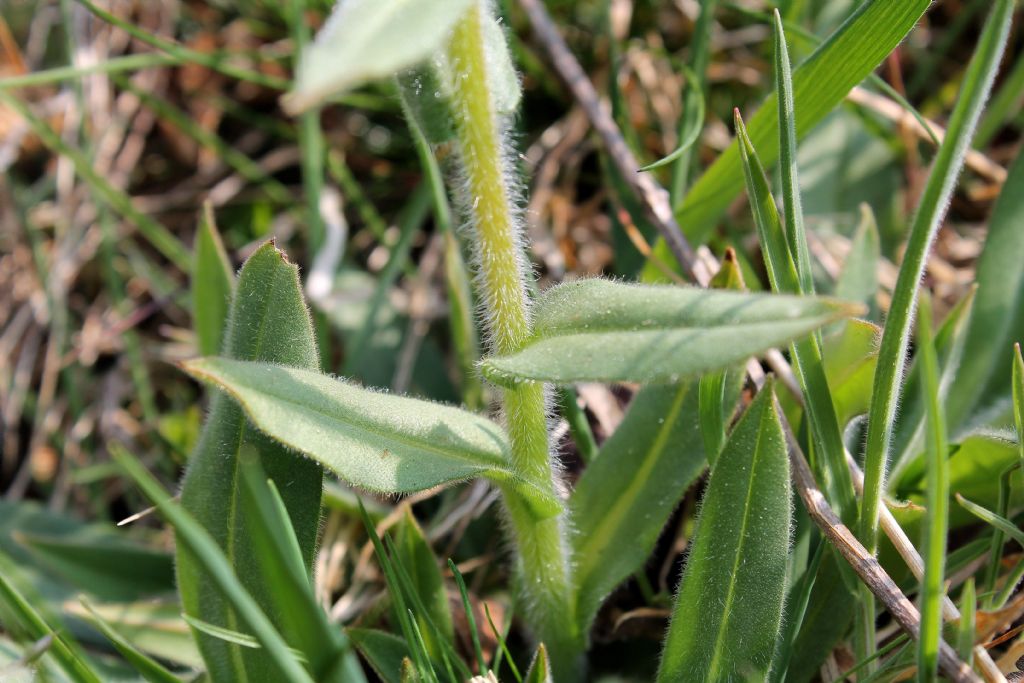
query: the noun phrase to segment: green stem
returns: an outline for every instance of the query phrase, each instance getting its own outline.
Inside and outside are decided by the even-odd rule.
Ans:
[[[485,310],[491,351],[501,354],[514,353],[528,339],[531,329],[527,291],[529,272],[522,246],[522,227],[516,213],[514,196],[509,183],[513,171],[504,147],[503,126],[491,101],[483,34],[484,6],[482,2],[473,5],[455,27],[447,51],[458,79],[451,98],[466,195],[463,202],[469,219],[478,272],[477,283]],[[505,502],[518,550],[518,571],[536,636],[548,646],[557,680],[577,678],[583,641],[575,625],[565,514],[539,520],[519,496],[506,491]],[[549,454],[544,387],[540,384],[529,383],[504,391],[504,407],[513,463],[523,477],[556,485]]]

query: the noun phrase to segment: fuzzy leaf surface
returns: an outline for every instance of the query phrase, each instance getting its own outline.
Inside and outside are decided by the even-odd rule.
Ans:
[[[658,682],[690,680],[706,682],[765,679],[779,632],[787,578],[791,508],[789,466],[785,442],[770,384],[761,391],[734,430],[713,468],[703,503],[692,548],[675,605],[658,675]]]
[[[678,384],[645,386],[633,400],[623,421],[602,446],[597,456],[584,471],[574,490],[570,504],[577,531],[573,536],[577,587],[577,615],[582,631],[589,628],[604,598],[619,584],[645,565],[669,517],[683,495],[707,466],[700,425],[698,385],[695,381]],[[723,380],[723,405],[734,406],[738,397],[740,375],[730,371]]]
[[[472,413],[450,406],[368,390],[309,370],[276,365],[219,358],[205,358],[182,364],[190,374],[227,392],[242,407],[254,424],[277,442],[312,458],[355,486],[379,493],[405,493],[480,476],[516,486],[535,506],[537,511],[552,515],[561,507],[551,493],[522,479],[512,470],[507,436],[495,423]]]
[[[279,488],[297,538],[307,572],[311,566],[319,524],[323,474],[319,465],[288,450],[253,428],[235,402],[226,396],[214,396],[207,419],[183,482],[180,503],[209,533],[224,552],[243,585],[278,628],[283,624],[274,607],[273,588],[265,583],[248,518],[240,506],[241,485],[240,452],[252,449],[268,476]],[[234,358],[267,361],[315,369],[319,363],[311,324],[298,277],[298,270],[269,242],[253,253],[240,271],[228,324],[223,352]],[[185,544],[179,543],[177,567],[179,592],[186,615],[229,630],[242,630],[234,611]],[[207,635],[197,637],[212,680],[267,680],[276,673],[264,650],[243,649]]]
[[[600,279],[588,279],[560,285],[545,292],[536,303],[534,333],[518,353],[487,358],[480,365],[486,377],[507,386],[525,380],[557,382],[600,381],[676,382],[681,378],[731,366],[765,350],[804,336],[823,325],[858,311],[858,307],[826,298],[765,295],[674,286],[624,284]]]
[[[473,2],[469,0],[340,0],[313,43],[307,46],[300,57],[294,90],[285,97],[284,106],[291,113],[297,113],[316,105],[332,95],[350,89],[368,81],[388,77],[427,58],[440,48],[456,22]]]

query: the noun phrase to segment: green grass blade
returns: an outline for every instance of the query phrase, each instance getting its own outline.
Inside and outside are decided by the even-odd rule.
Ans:
[[[855,505],[854,490],[845,457],[845,451],[828,381],[824,371],[820,344],[815,335],[791,343],[791,352],[806,400],[806,411],[810,421],[815,444],[821,456],[814,459],[816,473],[835,508],[840,515],[850,516]],[[791,249],[791,244],[781,222],[763,167],[738,111],[735,111],[735,119],[749,199],[773,291],[795,294],[801,293],[802,279]],[[790,206],[798,206],[798,200],[794,198]]]
[[[974,642],[976,635],[976,610],[977,606],[974,576],[967,578],[961,593],[960,608],[961,618],[958,627],[957,647],[958,655],[968,665],[972,665]]]
[[[88,601],[83,597],[80,601],[89,614],[92,623],[114,646],[126,661],[148,681],[152,683],[182,683],[182,679],[174,675],[161,664],[139,650],[99,615]]]
[[[957,493],[955,495],[959,504],[972,514],[990,525],[994,528],[1001,531],[1021,545],[1024,545],[1024,532],[1011,521],[981,506],[974,503]]]
[[[1021,343],[1014,344],[1012,379],[1012,389],[1014,420],[1022,468],[1024,468],[1024,357],[1021,350]]]
[[[781,16],[777,9],[774,14],[773,32],[774,44],[774,76],[778,114],[779,142],[779,158],[784,206],[785,231],[791,257],[795,264],[800,284],[799,291],[804,294],[814,294],[810,256],[805,232],[797,168],[797,149],[796,116],[794,110],[792,72]]]
[[[273,590],[265,584],[260,569],[261,560],[254,546],[251,524],[238,503],[242,485],[239,458],[243,450],[253,449],[259,454],[265,471],[279,485],[302,551],[307,574],[311,569],[319,523],[323,474],[320,466],[271,440],[248,423],[242,410],[227,396],[214,395],[208,417],[182,483],[182,505],[214,538],[235,568],[244,587],[280,626]],[[319,364],[311,323],[303,297],[297,269],[269,242],[253,253],[240,271],[222,352],[233,358],[276,362],[315,370]],[[186,547],[178,550],[178,584],[185,613],[220,627],[237,630],[236,617],[224,596],[211,589],[203,568]],[[199,643],[208,666],[220,677],[242,676],[236,667],[244,665],[252,676],[268,670],[267,654],[262,651],[242,651],[222,642],[200,636]],[[223,666],[230,667],[230,671],[218,670]]]
[[[304,454],[361,488],[387,494],[417,491],[478,476],[488,477],[501,484],[509,484],[531,502],[538,514],[553,514],[562,508],[551,492],[519,475],[512,464],[507,436],[495,422],[464,410],[427,401],[368,390],[310,370],[222,358],[207,358],[183,363],[182,367],[196,378],[220,388],[237,401],[253,423],[274,440]]]
[[[454,642],[454,628],[443,578],[435,555],[410,509],[406,506],[404,515],[395,538],[394,560],[397,566],[405,570],[409,577],[410,590],[418,596],[424,610],[416,616],[433,661],[442,662],[445,655],[439,640]]]
[[[192,277],[192,300],[193,326],[196,332],[198,349],[201,355],[214,355],[219,353],[234,287],[234,274],[215,223],[212,205],[208,202],[204,204],[194,249],[194,259]]]
[[[913,28],[929,6],[931,0],[867,0],[805,61],[793,72],[793,97],[795,110],[801,113],[797,128],[798,139],[803,137],[843,100],[849,91],[867,77]],[[743,187],[743,173],[739,145],[735,141],[698,180],[687,195],[677,215],[678,223],[683,226],[690,241],[697,244],[704,243],[717,221]],[[778,156],[778,122],[775,99],[772,94],[749,122],[750,137],[766,164],[772,164]],[[664,245],[660,243],[656,252],[663,261],[671,260]]]
[[[658,674],[659,682],[695,680],[709,682],[762,679],[766,677],[779,632],[785,591],[791,510],[789,469],[786,445],[775,406],[772,384],[766,384],[734,430],[711,475],[704,498],[693,545],[676,600]]]
[[[4,90],[53,84],[81,78],[98,73],[118,73],[126,71],[135,71],[155,67],[177,65],[183,60],[179,57],[174,55],[158,54],[135,54],[118,57],[113,57],[85,66],[67,66],[41,70],[15,76],[6,76],[0,80],[0,90]]]
[[[974,148],[981,150],[986,149],[1004,125],[1019,111],[1024,102],[1022,95],[1024,91],[1024,54],[1019,54],[1011,71],[1003,80],[999,89],[992,99],[979,125],[974,141]]]
[[[5,620],[9,614],[16,621],[17,627],[5,623],[5,629],[10,632],[19,627],[29,639],[36,641],[49,638],[51,642],[45,653],[50,654],[70,679],[76,683],[102,683],[102,680],[75,643],[53,629],[11,581],[9,572],[14,567],[4,567],[4,571],[0,572],[0,603],[4,607]],[[5,566],[10,560],[4,555],[3,560]]]
[[[481,674],[487,671],[486,661],[482,653],[477,626],[471,604],[469,600],[467,588],[461,573],[456,566],[453,560],[448,558],[448,566],[454,577],[460,593],[462,603],[473,645],[473,651],[476,657],[479,669],[477,671]]]
[[[1013,0],[997,0],[979,40],[952,113],[946,136],[934,163],[912,224],[903,262],[900,268],[880,346],[879,361],[874,378],[864,461],[865,478],[860,519],[860,538],[870,552],[876,550],[879,506],[882,494],[905,358],[908,346],[917,288],[922,276],[926,257],[944,214],[963,164],[963,160],[1004,50],[1013,13]]]
[[[195,519],[180,506],[172,502],[171,498],[151,474],[133,457],[122,449],[115,449],[112,455],[114,459],[174,528],[178,539],[200,566],[212,586],[224,596],[242,623],[252,632],[283,681],[290,683],[313,683],[311,679],[267,616],[234,573],[230,562],[213,536]],[[264,671],[261,675],[266,676],[270,672]]]
[[[247,449],[240,453],[239,464],[242,475],[241,500],[243,513],[253,521],[251,538],[259,560],[258,569],[262,574],[274,605],[274,613],[280,615],[281,631],[291,646],[302,653],[315,680],[357,683],[361,679],[351,677],[362,670],[352,657],[340,633],[329,625],[326,616],[314,597],[302,550],[292,528],[287,509],[272,480],[268,479],[256,452]]]
[[[622,422],[602,446],[597,458],[586,468],[577,483],[569,504],[577,532],[572,536],[577,590],[577,613],[581,630],[588,630],[604,598],[620,583],[644,566],[679,499],[706,467],[697,415],[698,404],[697,387],[693,381],[680,384],[644,387],[634,399]]]
[[[957,379],[957,391],[950,394],[947,408],[950,428],[954,432],[970,425],[972,415],[983,410],[990,402],[1002,400],[1008,395],[1006,379],[1011,373],[1008,351],[1014,342],[1024,338],[1024,232],[1019,228],[1024,221],[1024,154],[1018,152],[992,212],[987,236],[977,267],[976,281],[978,286],[975,303],[968,327],[962,363]]]
[[[918,311],[918,348],[921,355],[924,399],[926,407],[926,435],[928,463],[926,515],[923,543],[924,576],[921,582],[920,597],[921,630],[918,642],[917,665],[917,680],[923,683],[930,683],[936,679],[938,672],[938,652],[942,634],[942,602],[945,596],[944,577],[948,528],[949,473],[947,438],[944,413],[939,394],[939,369],[931,331],[932,321],[930,301],[924,298]]]
[[[487,358],[480,365],[485,376],[497,383],[510,386],[525,380],[570,383],[580,381],[674,382],[712,370],[730,367],[770,348],[804,336],[830,322],[856,313],[859,309],[840,302],[816,297],[789,297],[684,287],[628,284],[595,279],[565,283],[547,290],[536,303],[534,333],[515,353]]]
[[[677,161],[681,164],[688,163],[690,149],[698,140],[703,128],[705,113],[705,100],[703,92],[703,85],[693,72],[688,67],[683,67],[683,71],[686,77],[686,89],[683,102],[683,114],[680,124],[679,137],[680,141],[675,150],[659,160],[638,169],[640,173],[663,167]],[[702,15],[706,10],[702,8]]]

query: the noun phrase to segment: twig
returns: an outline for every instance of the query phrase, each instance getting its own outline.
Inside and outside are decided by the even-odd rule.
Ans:
[[[640,173],[638,163],[592,84],[564,41],[540,0],[519,0],[528,16],[536,37],[547,52],[556,70],[586,114],[592,126],[601,138],[618,173],[642,201],[649,218],[662,236],[678,262],[701,286],[706,286],[712,276],[686,240],[672,212],[667,191],[658,184],[650,174]]]

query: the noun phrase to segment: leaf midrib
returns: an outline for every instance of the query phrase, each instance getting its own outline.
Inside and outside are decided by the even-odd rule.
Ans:
[[[759,461],[762,456],[761,443],[765,428],[765,422],[772,409],[769,405],[762,409],[759,422],[753,457],[751,463],[747,494],[744,501],[744,511],[740,531],[738,544],[729,578],[726,600],[722,610],[723,615],[714,642],[714,649],[708,680],[715,680],[717,676],[723,651],[721,645],[727,628],[731,622],[732,606],[735,597],[737,578],[741,558],[744,554],[743,550],[746,544],[747,528],[751,513],[751,502],[754,489],[755,475]]]

